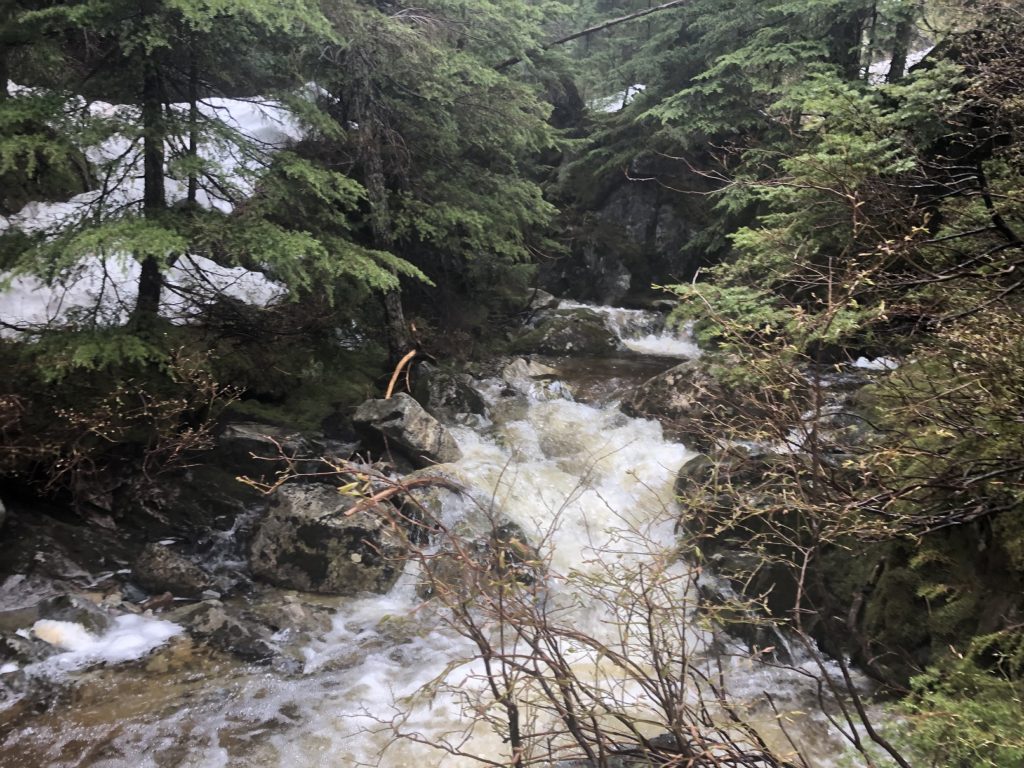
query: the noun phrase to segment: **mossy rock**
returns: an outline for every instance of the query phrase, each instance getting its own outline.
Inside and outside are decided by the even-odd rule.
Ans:
[[[553,355],[606,356],[621,352],[624,348],[619,338],[607,325],[601,314],[587,309],[574,309],[556,312],[541,319],[536,326],[513,341],[511,350],[517,354],[535,353]]]

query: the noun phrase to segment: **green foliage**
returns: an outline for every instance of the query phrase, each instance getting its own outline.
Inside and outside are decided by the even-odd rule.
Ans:
[[[979,667],[975,659],[960,657],[913,679],[913,694],[902,707],[909,719],[905,737],[920,754],[923,764],[931,766],[985,766],[989,768],[1010,768],[1024,764],[1024,690],[1019,679],[1012,679]]]

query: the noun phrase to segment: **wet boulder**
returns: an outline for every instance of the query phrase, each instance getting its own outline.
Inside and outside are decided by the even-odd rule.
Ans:
[[[209,600],[171,612],[167,618],[184,626],[192,636],[202,640],[214,647],[250,661],[261,662],[269,661],[275,656],[278,650],[272,641],[269,630],[255,622],[248,622],[230,612],[223,603],[217,600]]]
[[[228,423],[217,439],[214,458],[218,465],[236,474],[257,478],[270,475],[287,465],[288,459],[308,457],[315,453],[314,447],[308,439],[298,432],[269,424],[252,422]]]
[[[525,395],[536,400],[573,399],[573,394],[569,386],[559,379],[559,374],[555,369],[527,358],[515,358],[502,369],[501,377],[508,390]]]
[[[490,520],[487,529],[481,529],[480,520],[468,519],[456,526],[427,561],[416,593],[421,599],[440,598],[461,600],[474,594],[514,585],[528,586],[537,581],[543,568],[542,558],[521,527],[506,517]]]
[[[80,625],[89,632],[96,635],[101,635],[113,625],[113,619],[108,613],[86,598],[75,595],[61,595],[49,598],[39,603],[36,609],[39,620],[62,622]]]
[[[281,587],[325,594],[352,595],[364,592],[385,592],[396,582],[408,551],[400,534],[392,529],[391,521],[398,512],[384,502],[370,509],[353,509],[360,499],[339,493],[336,487],[326,484],[284,485],[275,491],[268,510],[257,526],[250,548],[249,561],[254,577]]]
[[[717,380],[699,360],[689,360],[657,375],[637,387],[622,400],[621,408],[629,416],[659,420],[668,435],[698,450],[707,450],[714,446],[717,436],[725,436],[730,429],[742,431],[745,425],[757,424],[756,414],[750,413],[748,401]]]
[[[486,402],[483,397],[472,385],[473,379],[469,375],[443,370],[427,363],[421,363],[417,369],[418,378],[413,393],[414,397],[429,413],[437,418],[454,419],[461,415],[473,414],[486,417],[488,411]]]
[[[434,464],[458,461],[462,455],[451,433],[422,407],[415,399],[405,393],[399,393],[388,399],[369,400],[360,405],[353,416],[353,423],[371,442],[390,450],[396,450],[405,455],[417,468]]]
[[[568,310],[559,310],[540,319],[537,324],[512,342],[512,351],[521,354],[536,353],[552,355],[609,356],[625,349],[618,336],[608,326],[603,315],[590,309],[579,308]]]
[[[198,597],[211,586],[212,577],[185,557],[160,544],[152,543],[146,546],[134,564],[132,571],[132,577],[137,584],[153,594],[166,592],[185,597]]]

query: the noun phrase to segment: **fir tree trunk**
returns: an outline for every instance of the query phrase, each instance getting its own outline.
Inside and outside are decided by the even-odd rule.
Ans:
[[[830,60],[837,65],[842,76],[848,80],[860,79],[861,67],[862,39],[865,25],[868,19],[869,10],[862,7],[843,15],[831,25],[829,33],[829,46]]]
[[[143,78],[142,101],[144,185],[143,198],[143,213],[146,219],[159,218],[166,209],[164,166],[164,124],[159,65],[150,57],[143,63]],[[162,285],[161,265],[155,256],[147,256],[142,262],[136,304],[132,319],[138,324],[145,324],[157,316]]]
[[[9,65],[10,59],[10,46],[7,37],[12,12],[10,8],[0,8],[0,103],[7,100],[9,97],[8,85],[10,73]]]
[[[194,164],[197,158],[198,150],[198,124],[199,120],[198,105],[199,78],[198,71],[198,58],[194,41],[190,53],[188,91],[189,106],[188,139],[188,153],[190,161]],[[189,170],[187,194],[188,209],[192,212],[197,204],[198,184],[198,173],[194,166]]]
[[[366,168],[366,182],[367,194],[372,210],[371,218],[374,246],[377,250],[392,251],[394,244],[381,147],[381,131],[373,115],[365,115],[363,151]],[[393,363],[397,363],[414,346],[404,314],[400,289],[394,289],[384,293],[385,327],[388,341],[389,353]]]
[[[895,36],[889,69],[886,78],[887,82],[892,83],[898,82],[905,76],[910,44],[913,30],[913,26],[909,20],[902,20],[896,25]]]
[[[0,41],[0,104],[9,98],[8,84],[9,78],[9,50],[7,45]]]

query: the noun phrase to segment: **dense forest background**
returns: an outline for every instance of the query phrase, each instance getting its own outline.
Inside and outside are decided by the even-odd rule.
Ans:
[[[551,0],[379,0],[13,0],[0,12],[0,286],[68,285],[105,274],[113,286],[46,325],[0,316],[0,467],[6,489],[87,510],[118,489],[154,478],[204,448],[223,413],[305,428],[343,429],[345,410],[381,388],[394,363],[411,349],[447,363],[501,354],[539,288],[578,300],[641,307],[672,299],[674,321],[693,322],[719,405],[688,427],[717,470],[679,493],[716,538],[740,538],[763,559],[733,564],[751,599],[798,626],[838,656],[848,655],[902,699],[924,765],[1024,765],[1024,507],[1024,176],[1024,12],[1012,0]],[[882,360],[883,374],[848,396],[857,419],[838,424],[821,372],[861,356]],[[279,290],[262,306],[228,295],[202,276],[215,267],[260,273]],[[254,136],[226,118],[225,98],[278,114],[286,139]],[[804,450],[766,458],[713,455],[711,443],[793,443]],[[782,589],[757,585],[795,584],[796,604],[782,606]],[[31,204],[73,200],[45,217]],[[175,282],[168,275],[188,262],[195,279]]]

